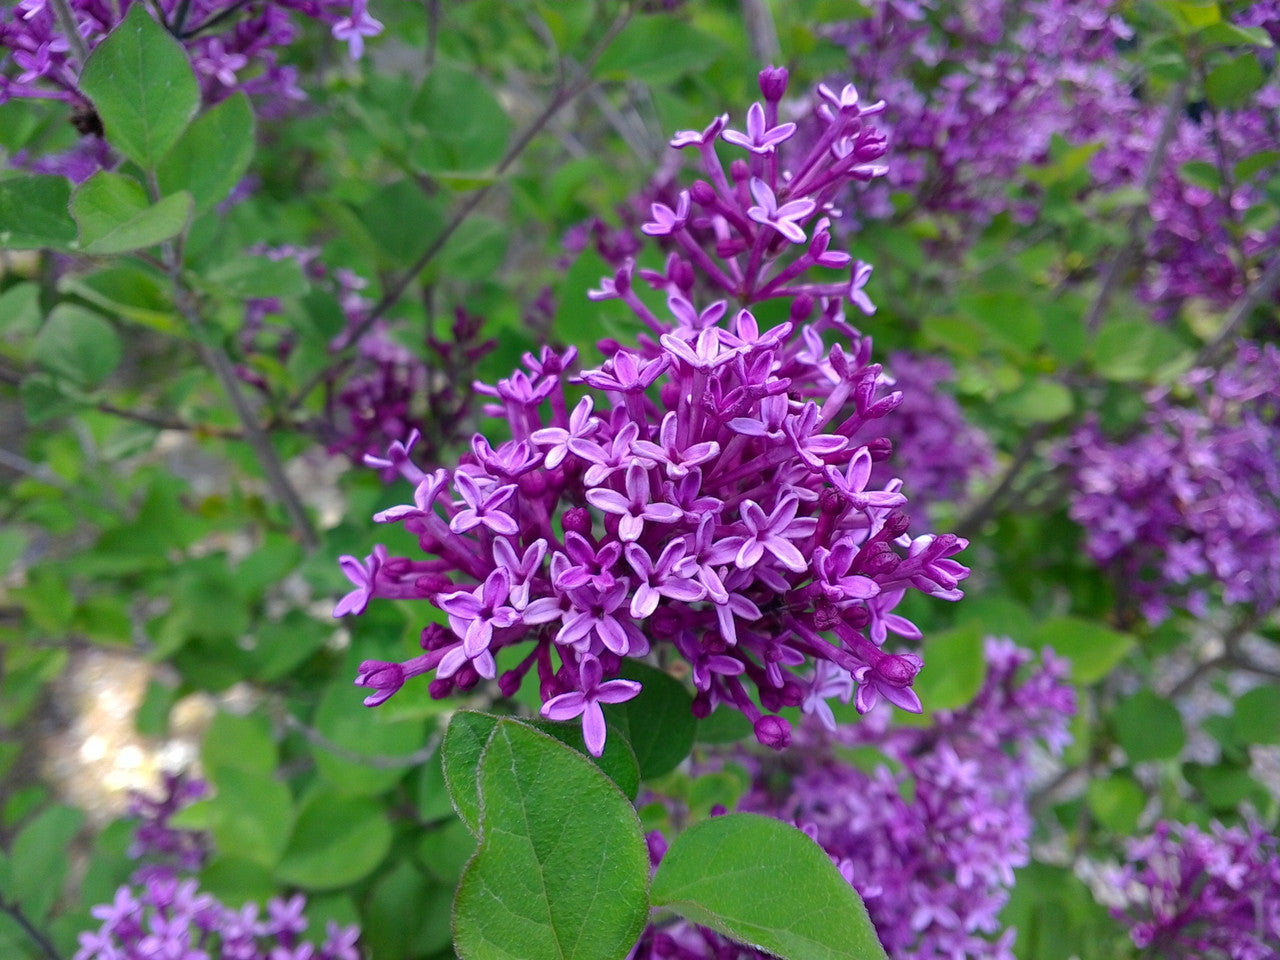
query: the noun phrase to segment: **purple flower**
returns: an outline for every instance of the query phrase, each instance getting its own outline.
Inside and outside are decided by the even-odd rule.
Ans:
[[[753,177],[749,185],[755,205],[748,208],[747,215],[753,220],[763,225],[772,227],[794,244],[804,243],[806,239],[801,223],[811,215],[817,207],[814,201],[807,198],[790,201],[779,207],[775,192],[762,180]]]
[[[626,495],[604,488],[592,488],[585,493],[587,501],[605,513],[619,516],[618,527],[619,536],[624,543],[638,540],[643,533],[646,520],[664,524],[673,523],[683,518],[683,511],[674,505],[659,501],[652,501],[648,471],[634,462],[627,470],[625,482]]]
[[[367,11],[367,0],[352,0],[350,15],[336,22],[332,28],[332,34],[336,39],[346,41],[349,46],[350,55],[353,60],[359,60],[363,54],[364,38],[380,35],[383,30],[383,24],[369,15]]]
[[[588,654],[579,662],[580,688],[551,698],[541,708],[542,716],[553,721],[566,721],[581,716],[584,741],[590,753],[598,758],[602,754],[606,735],[605,720],[599,703],[620,703],[634,698],[642,688],[638,682],[618,679],[601,682],[603,671],[597,658]]]
[[[375,582],[382,565],[387,557],[387,550],[379,544],[370,555],[362,562],[350,555],[344,555],[338,559],[344,573],[356,588],[343,597],[334,608],[333,617],[340,617],[353,613],[358,615],[364,612],[375,592]]]
[[[489,648],[494,632],[514,625],[520,618],[519,612],[507,604],[510,591],[510,579],[506,570],[499,568],[489,575],[481,586],[472,591],[461,591],[439,596],[438,605],[448,616],[449,624],[454,634],[463,640],[463,650],[467,659],[473,659]]]
[[[742,147],[755,154],[766,155],[774,153],[778,146],[790,138],[796,132],[796,124],[789,122],[770,128],[765,117],[765,112],[760,103],[756,102],[748,109],[746,134],[730,129],[725,130],[721,135],[726,142]]]

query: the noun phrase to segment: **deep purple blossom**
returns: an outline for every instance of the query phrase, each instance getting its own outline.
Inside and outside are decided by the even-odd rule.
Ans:
[[[602,754],[606,736],[605,721],[599,703],[620,703],[632,699],[640,692],[641,684],[634,681],[617,679],[601,682],[603,674],[599,659],[588,654],[580,661],[580,688],[551,698],[543,705],[541,712],[544,717],[558,721],[571,720],[581,715],[584,740],[589,752],[598,757]]]

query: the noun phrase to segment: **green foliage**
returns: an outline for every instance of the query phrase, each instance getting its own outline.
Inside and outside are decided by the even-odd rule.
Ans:
[[[603,958],[623,955],[639,936],[647,915],[648,853],[635,811],[611,781],[581,755],[523,724],[504,719],[495,724],[474,774],[480,809],[480,846],[462,875],[454,905],[455,945],[462,960],[568,958]]]
[[[142,168],[153,170],[179,140],[199,107],[199,87],[182,45],[152,18],[142,5],[137,5],[95,50],[86,63],[80,79],[81,89],[91,98],[105,129],[108,141]]]
[[[673,840],[654,877],[651,892],[653,906],[668,908],[691,920],[789,960],[862,960],[885,957],[860,897],[840,875],[825,851],[795,827],[777,820],[750,814],[731,814],[698,822]]]

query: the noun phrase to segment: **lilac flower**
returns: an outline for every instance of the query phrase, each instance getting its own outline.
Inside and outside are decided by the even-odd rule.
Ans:
[[[540,713],[549,720],[564,721],[581,716],[584,740],[591,754],[598,757],[602,754],[606,736],[605,721],[599,703],[620,703],[632,699],[640,692],[641,686],[638,682],[618,679],[601,682],[603,674],[599,659],[587,654],[579,664],[580,680],[579,689],[553,697],[543,705]]]
[[[180,808],[204,794],[205,783],[178,775],[165,777],[165,795],[158,800],[137,794],[131,800],[131,813],[141,818],[130,857],[148,856],[149,861],[135,872],[131,883],[118,888],[112,903],[91,907],[90,915],[103,922],[98,930],[80,932],[74,960],[271,960],[283,957],[292,960],[360,960],[359,929],[329,923],[321,946],[304,939],[308,928],[305,897],[301,894],[268,900],[266,921],[259,922],[260,905],[250,902],[239,908],[229,907],[199,888],[196,879],[182,878],[179,873],[201,869],[210,842],[205,834],[169,828],[167,819]]]
[[[343,597],[334,608],[333,616],[338,617],[353,613],[359,614],[364,612],[370,600],[375,594],[375,582],[382,565],[388,556],[385,547],[378,545],[370,555],[362,562],[350,555],[342,556],[339,561],[344,573],[356,588]]]
[[[796,132],[796,124],[789,122],[770,128],[765,117],[765,112],[760,103],[756,102],[748,109],[746,134],[730,129],[723,131],[722,138],[727,142],[744,148],[755,154],[765,155],[774,153],[779,145],[791,137]]]
[[[367,11],[367,0],[352,0],[350,15],[338,21],[332,28],[332,34],[336,39],[348,41],[350,54],[352,60],[359,60],[363,54],[364,38],[379,35],[383,30],[383,24],[369,15]]]
[[[837,94],[838,109],[815,114],[825,139],[796,160],[748,150],[750,171],[732,187],[714,147],[725,123],[676,137],[678,146],[695,146],[706,179],[645,206],[670,252],[663,269],[634,273],[636,247],[619,248],[621,264],[596,295],[622,299],[648,330],[633,343],[604,343],[605,363],[574,376],[568,359],[526,356],[526,369],[479,391],[498,400],[485,411],[505,420],[502,442],[476,437],[468,461],[444,475],[416,473],[397,449],[376,462],[415,479],[415,503],[379,513],[378,520],[405,523],[428,559],[388,559],[380,572],[354,571],[360,589],[341,609],[362,608],[367,590],[379,597],[426,600],[447,615],[453,633],[402,665],[405,677],[435,669],[430,694],[439,698],[491,678],[509,696],[535,668],[546,715],[583,717],[589,745],[603,746],[605,693],[635,689],[610,686],[626,658],[640,658],[660,646],[688,662],[698,717],[723,704],[746,715],[760,742],[781,750],[791,740],[790,725],[777,711],[802,704],[820,715],[827,696],[853,699],[866,711],[881,697],[912,711],[922,708],[911,687],[921,660],[886,643],[888,636],[919,638],[892,609],[911,589],[953,601],[968,570],[953,558],[966,542],[950,535],[907,534],[906,499],[896,478],[880,489],[869,469],[891,449],[881,437],[855,444],[850,438],[901,404],[872,358],[872,343],[844,319],[851,279],[813,280],[810,268],[845,269],[855,261],[832,250],[830,197],[884,154],[884,140],[852,91]],[[748,135],[760,147],[774,130],[786,71],[768,70],[760,76],[766,104],[749,114]],[[375,700],[391,696],[402,677],[383,663],[369,663],[359,673]],[[749,307],[775,298],[796,301],[791,319],[768,328]],[[656,312],[636,295],[632,282],[645,282],[666,299],[666,312]],[[516,665],[498,678],[495,656],[508,647],[525,648]],[[767,206],[767,224],[750,215],[743,188],[749,175],[756,206]],[[807,245],[800,224],[821,207],[825,214]],[[577,383],[589,392],[571,405],[566,390]],[[702,300],[697,279],[718,294]],[[729,317],[729,299],[746,305]]]
[[[804,243],[806,239],[801,223],[811,215],[816,208],[814,201],[807,199],[793,200],[779,206],[776,196],[768,184],[758,178],[752,178],[749,185],[752,196],[756,202],[754,206],[748,208],[747,215],[756,222],[773,228],[793,243]]]
[[[1112,885],[1124,898],[1127,905],[1113,910],[1113,915],[1127,925],[1134,945],[1145,952],[1174,960],[1208,957],[1230,957],[1236,960],[1265,960],[1274,956],[1280,938],[1280,844],[1258,824],[1229,828],[1215,822],[1206,832],[1196,826],[1161,821],[1148,836],[1132,838],[1127,842],[1127,861],[1112,878]]]
[[[1085,529],[1088,554],[1112,571],[1120,588],[1152,622],[1162,620],[1174,606],[1200,610],[1212,589],[1227,603],[1248,603],[1263,611],[1280,602],[1280,468],[1275,455],[1280,446],[1280,429],[1275,414],[1280,385],[1280,347],[1240,342],[1234,359],[1218,371],[1191,371],[1187,380],[1196,385],[1194,404],[1183,406],[1160,394],[1152,394],[1141,432],[1124,442],[1109,442],[1093,422],[1079,430],[1061,457],[1071,464],[1076,486],[1070,508],[1071,517]]]

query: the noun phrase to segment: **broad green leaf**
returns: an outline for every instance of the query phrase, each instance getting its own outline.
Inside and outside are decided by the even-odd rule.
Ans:
[[[216,794],[207,807],[208,826],[217,849],[242,856],[266,868],[274,868],[284,851],[294,815],[291,795],[287,786],[276,778],[274,769],[265,771],[231,766],[221,766],[209,772]]]
[[[827,853],[800,830],[782,821],[753,814],[731,814],[698,822],[673,840],[654,877],[650,893],[653,906],[670,908],[681,916],[788,960],[868,960],[886,957],[860,897],[832,863]]]
[[[254,116],[247,97],[240,91],[197,118],[158,165],[157,178],[163,195],[185,190],[193,196],[195,215],[209,211],[228,196],[247,171],[254,152]]]
[[[1245,743],[1274,744],[1280,741],[1280,688],[1272,684],[1257,687],[1241,695],[1236,702],[1234,714],[1234,727],[1236,735]]]
[[[382,758],[395,758],[411,754],[426,742],[424,723],[415,720],[399,721],[390,719],[385,711],[364,706],[359,691],[346,679],[332,684],[323,695],[313,721],[316,728],[331,742],[355,755]],[[399,765],[381,768],[351,760],[326,750],[323,746],[314,746],[313,751],[318,772],[344,794],[373,795],[388,789],[404,776],[408,768]]]
[[[1014,352],[1029,352],[1040,344],[1043,332],[1043,319],[1033,302],[1021,291],[1002,290],[961,295],[956,301],[960,312],[986,332],[986,338]]]
[[[122,357],[122,345],[112,325],[97,313],[71,303],[62,303],[55,307],[35,339],[31,356],[35,363],[55,376],[87,388],[98,386],[114,371]]]
[[[1027,425],[1038,423],[1053,423],[1071,414],[1074,408],[1074,400],[1070,390],[1061,383],[1037,377],[1012,393],[1000,397],[994,407],[997,412],[1007,416],[1016,423]]]
[[[482,751],[494,727],[503,718],[472,711],[458,711],[451,719],[443,745],[443,775],[454,808],[473,834],[479,836],[479,802],[475,774]],[[591,757],[586,750],[579,722],[555,723],[539,720],[522,722],[551,736],[580,753],[597,766],[630,798],[634,798],[638,790],[640,775],[637,759],[631,747],[617,729],[611,727],[603,755],[599,758]]]
[[[663,14],[635,18],[598,59],[594,72],[597,77],[635,81],[655,85],[667,83],[702,71],[711,65],[724,50],[723,45],[713,37],[692,26],[676,15]]]
[[[64,276],[59,282],[59,290],[82,298],[112,315],[169,334],[178,333],[182,328],[168,292],[169,280],[152,267],[133,263],[118,262],[90,273]]]
[[[40,925],[61,894],[62,885],[69,865],[67,850],[83,822],[83,814],[71,807],[56,805],[42,810],[24,825],[13,840],[9,856],[11,876],[4,890],[4,901],[18,904],[30,921]]]
[[[270,776],[274,771],[278,760],[276,745],[272,736],[270,724],[266,717],[258,715],[239,716],[225,711],[218,711],[207,731],[202,745],[201,758],[204,769],[209,772],[229,767]]]
[[[1131,635],[1116,631],[1096,622],[1072,617],[1065,617],[1046,621],[1037,629],[1027,643],[1033,649],[1049,645],[1058,655],[1068,658],[1072,663],[1071,677],[1075,683],[1089,684],[1101,679],[1125,657],[1136,641]]]
[[[447,62],[439,62],[432,68],[410,110],[410,118],[425,132],[410,146],[410,159],[416,168],[428,173],[457,172],[475,173],[494,167],[504,154],[512,123],[485,81],[473,71]]]
[[[135,180],[124,175],[101,171],[79,186],[71,198],[71,211],[80,228],[80,246],[84,252],[94,254],[112,254],[147,248],[174,237],[186,227],[191,215],[192,201],[190,194],[182,192],[164,198],[154,205],[149,204],[142,186]]]
[[[250,298],[264,298],[268,297],[289,298],[301,297],[308,291],[309,284],[298,261],[292,258],[273,260],[263,256],[239,255],[212,268],[207,272],[205,279],[210,286],[221,288],[235,297]]]
[[[65,177],[57,175],[31,175],[0,181],[0,249],[18,250],[43,248],[64,250],[75,247],[77,236],[76,226],[68,211],[72,186]]]
[[[273,880],[270,870],[262,864],[232,852],[218,851],[200,873],[200,890],[214,896],[228,907],[239,909],[248,902],[264,903],[267,899],[279,893],[278,884]]]
[[[359,218],[381,251],[394,265],[401,266],[409,264],[425,251],[431,239],[441,231],[443,224],[442,206],[436,198],[429,198],[413,183],[402,180],[381,189],[359,209]]]
[[[91,99],[103,124],[108,142],[145,169],[153,169],[182,135],[199,107],[200,94],[197,81],[182,45],[149,15],[144,4],[132,4],[127,15],[89,57],[80,78],[80,89]]]
[[[1173,13],[1178,24],[1180,32],[1187,34],[1221,22],[1221,11],[1217,2],[1195,2],[1195,0],[1164,0],[1163,5]]]
[[[926,713],[960,707],[970,702],[981,687],[985,674],[983,651],[984,636],[990,632],[981,623],[971,622],[947,631],[931,631],[926,636],[923,655],[925,666],[912,684]],[[903,713],[899,711],[897,717],[905,719]]]
[[[641,693],[630,701],[604,708],[606,717],[614,721],[628,740],[639,764],[641,778],[649,781],[672,770],[689,755],[697,732],[697,721],[691,710],[692,698],[681,683],[662,671],[633,661],[624,664],[621,676],[643,683]]]
[[[1237,162],[1234,169],[1234,175],[1237,181],[1245,181],[1270,167],[1274,167],[1280,163],[1280,150],[1260,150]]]
[[[44,315],[40,303],[40,285],[29,281],[22,281],[15,284],[0,294],[0,336],[19,341],[37,333]]]
[[[1182,164],[1178,169],[1179,176],[1184,182],[1195,185],[1216,193],[1221,187],[1221,177],[1216,166],[1206,161],[1194,160]]]
[[[385,857],[391,846],[392,830],[381,803],[369,798],[341,795],[319,787],[302,804],[282,860],[276,869],[276,880],[311,890],[334,889],[352,884],[369,875]]]
[[[1228,46],[1248,45],[1268,49],[1274,47],[1274,43],[1264,27],[1242,27],[1227,21],[1221,21],[1204,28],[1199,35],[1206,42]]]
[[[1119,836],[1126,836],[1134,833],[1147,802],[1147,793],[1130,777],[1124,774],[1117,774],[1107,778],[1090,780],[1086,790],[1086,800],[1093,817],[1106,829]]]
[[[480,762],[478,780],[481,803],[481,843],[459,882],[454,907],[455,945],[461,960],[590,960],[625,956],[642,932],[647,918],[648,851],[635,810],[614,784],[581,754],[517,721],[502,720],[495,726]]]
[[[1170,701],[1149,690],[1141,690],[1119,703],[1112,713],[1111,719],[1117,739],[1132,763],[1177,757],[1185,744],[1185,735],[1180,714]]]
[[[1210,103],[1217,107],[1231,109],[1245,106],[1264,83],[1266,77],[1254,53],[1244,53],[1215,67],[1205,78],[1205,92]]]
[[[1181,368],[1189,359],[1189,352],[1175,333],[1150,321],[1122,319],[1106,323],[1099,331],[1092,348],[1095,368],[1105,378],[1117,381],[1157,379]]]

